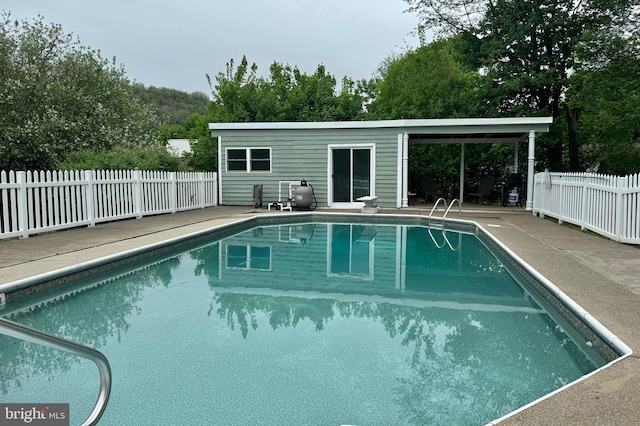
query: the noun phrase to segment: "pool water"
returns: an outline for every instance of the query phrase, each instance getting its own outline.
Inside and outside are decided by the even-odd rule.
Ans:
[[[136,266],[84,280],[85,290],[11,313],[7,318],[97,348],[109,358],[113,374],[112,398],[99,424],[316,425],[413,425],[434,424],[480,425],[500,417],[606,364],[603,359],[575,344],[473,233],[432,231],[424,226],[318,223],[256,227]],[[79,424],[89,415],[98,392],[98,375],[93,363],[0,335],[0,400],[4,402],[70,402],[71,424]]]

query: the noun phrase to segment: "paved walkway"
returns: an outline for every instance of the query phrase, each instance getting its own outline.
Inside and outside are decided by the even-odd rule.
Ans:
[[[476,221],[532,266],[549,279],[634,350],[632,356],[517,414],[501,423],[507,425],[523,424],[530,425],[569,424],[592,425],[623,425],[640,424],[640,320],[640,248],[621,244],[547,220],[538,218],[519,209],[480,209],[463,212],[463,218]],[[29,237],[28,239],[0,241],[0,284],[6,283],[172,238],[256,214],[269,214],[264,210],[256,212],[252,208],[232,207],[216,207],[206,209],[102,224],[91,228],[82,228]],[[390,210],[385,213],[409,213],[428,214],[428,210]]]

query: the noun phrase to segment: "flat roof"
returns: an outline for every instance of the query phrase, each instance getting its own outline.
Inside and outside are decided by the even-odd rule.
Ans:
[[[553,121],[553,117],[510,117],[506,118],[465,118],[443,119],[413,119],[391,120],[359,121],[307,122],[261,122],[239,123],[210,123],[209,128],[214,134],[220,131],[239,130],[294,130],[349,129],[375,129],[392,128],[411,133],[459,134],[496,132],[501,133],[527,132],[531,130],[538,132],[546,132]]]

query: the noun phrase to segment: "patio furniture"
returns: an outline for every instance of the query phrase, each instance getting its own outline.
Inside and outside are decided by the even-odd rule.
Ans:
[[[490,201],[495,181],[495,179],[491,177],[481,178],[476,192],[472,192],[468,194],[471,200],[475,200],[476,203],[482,202],[483,204]]]
[[[424,193],[425,201],[429,201],[429,197],[434,198],[432,197],[439,194],[439,192],[437,186],[437,182],[435,178],[425,177],[422,182],[423,191]]]

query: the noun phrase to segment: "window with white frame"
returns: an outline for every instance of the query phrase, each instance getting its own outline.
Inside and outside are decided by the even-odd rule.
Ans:
[[[227,166],[227,172],[271,172],[271,148],[229,148],[226,150]]]

